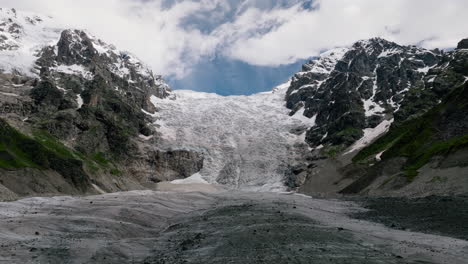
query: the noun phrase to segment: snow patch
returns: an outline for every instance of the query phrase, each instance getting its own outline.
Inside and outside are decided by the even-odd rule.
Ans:
[[[64,91],[62,92],[67,93],[67,90],[57,85],[56,84],[56,88],[59,90]]]
[[[83,106],[84,102],[80,94],[77,94],[77,100],[76,98],[78,106],[77,110],[78,109],[79,109]]]
[[[353,144],[348,151],[343,154],[347,154],[361,149],[365,147],[371,143],[378,137],[385,133],[389,130],[391,124],[393,123],[394,119],[390,119],[392,120],[386,120],[382,121],[379,125],[374,128],[368,128],[363,130],[364,134],[364,136]]]
[[[51,70],[67,74],[75,75],[79,75],[88,80],[92,80],[94,76],[91,72],[86,69],[85,68],[84,66],[75,64],[73,65],[62,65],[55,67],[51,68]]]
[[[152,139],[154,136],[153,135],[147,136],[140,134],[139,137],[140,138],[146,141]]]
[[[0,94],[8,96],[18,97],[18,95],[13,93],[1,92],[0,93]]]
[[[367,117],[378,114],[382,114],[381,113],[386,110],[374,101],[377,91],[378,86],[377,85],[377,69],[378,69],[380,65],[376,65],[374,72],[373,82],[372,95],[369,99],[366,100],[362,99],[363,103],[365,112],[365,116]]]
[[[205,181],[200,173],[196,173],[191,176],[187,178],[183,179],[180,179],[171,181],[172,184],[209,184],[206,180]]]
[[[150,113],[143,109],[140,110],[147,115],[151,116],[152,117],[157,117],[157,115],[155,112],[154,114]]]
[[[295,113],[292,117],[295,120],[297,120],[306,125],[310,128],[315,126],[316,124],[317,113],[313,117],[309,118],[304,115],[305,109],[305,107],[303,107]]]
[[[385,151],[385,150],[377,154],[375,158],[376,158],[377,161],[381,161],[381,157],[382,155]]]
[[[344,56],[349,50],[349,48],[336,48],[325,52],[321,53],[319,57],[317,59],[313,60],[307,65],[311,67],[311,69],[303,73],[309,72],[324,74],[328,74],[332,72],[334,69],[336,65]]]
[[[402,52],[402,50],[400,49],[393,48],[391,49],[385,50],[380,54],[379,54],[378,58],[384,58],[389,57],[396,54],[401,54]]]
[[[91,184],[95,190],[99,192],[101,194],[105,194],[107,193],[95,184],[91,183]]]
[[[427,74],[428,72],[432,67],[428,66],[420,68],[419,68],[415,71],[422,73]]]

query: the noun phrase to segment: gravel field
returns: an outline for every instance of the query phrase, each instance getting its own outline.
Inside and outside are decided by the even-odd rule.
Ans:
[[[226,191],[213,189],[207,192],[165,191],[136,191],[85,197],[30,198],[12,202],[0,203],[0,263],[227,263],[464,263],[468,254],[468,241],[446,237],[390,228],[348,216],[365,210],[353,202],[338,200],[315,199],[297,194]]]

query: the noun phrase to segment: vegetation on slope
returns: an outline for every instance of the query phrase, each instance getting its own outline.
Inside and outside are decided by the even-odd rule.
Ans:
[[[407,160],[403,168],[405,174],[410,180],[417,175],[417,170],[426,164],[435,156],[445,156],[460,149],[468,147],[467,120],[466,113],[468,113],[468,85],[466,85],[457,88],[447,96],[443,102],[429,111],[421,117],[409,120],[396,127],[394,127],[385,135],[359,152],[353,159],[354,162],[365,162],[370,158],[383,151],[382,160],[386,160],[395,157],[405,157]]]
[[[90,172],[95,172],[101,169],[109,172],[114,175],[118,175],[121,173],[112,162],[106,159],[103,153],[97,153],[91,157],[87,157],[83,154],[75,151],[62,144],[59,140],[45,131],[39,130],[33,132],[33,137],[26,136],[11,126],[5,121],[0,118],[0,169],[11,170],[26,168],[32,168],[42,170],[54,170],[64,177],[71,184],[84,191],[90,183],[89,177],[85,170],[86,167]]]

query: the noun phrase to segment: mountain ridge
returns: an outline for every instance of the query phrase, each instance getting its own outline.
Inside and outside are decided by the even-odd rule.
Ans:
[[[247,96],[226,97],[196,93],[172,92],[169,86],[131,53],[122,51],[82,30],[61,28],[53,25],[49,18],[1,9],[0,60],[0,111],[2,140],[18,143],[0,145],[0,152],[5,161],[1,164],[0,188],[5,197],[58,194],[86,194],[138,189],[157,188],[159,182],[185,179],[193,175],[228,188],[250,188],[254,190],[293,190],[310,194],[323,193],[330,195],[345,193],[401,195],[430,194],[432,186],[438,193],[467,191],[468,185],[465,178],[449,176],[465,173],[466,167],[460,160],[464,157],[464,143],[457,144],[463,151],[433,152],[429,157],[420,158],[417,151],[429,150],[424,144],[415,144],[415,152],[394,151],[399,146],[406,150],[409,144],[400,141],[407,135],[417,136],[425,129],[406,129],[411,122],[423,122],[432,111],[440,114],[429,116],[430,124],[447,115],[436,108],[449,103],[463,104],[465,99],[462,87],[468,79],[466,41],[461,41],[455,51],[428,50],[414,46],[404,46],[379,38],[358,41],[350,47],[333,49],[310,61],[285,84],[271,92]],[[435,127],[443,132],[444,142],[467,134],[462,117],[457,117],[461,124],[450,121],[446,130]],[[69,178],[62,164],[74,164],[74,178]],[[453,93],[463,95],[461,101],[443,99]],[[450,160],[448,168],[434,162],[438,158]],[[442,188],[435,188],[439,178],[448,179]],[[382,187],[382,181],[395,181],[392,188]],[[439,175],[427,174],[427,166],[433,166]],[[426,137],[431,143],[438,138]],[[415,160],[417,167],[408,165]],[[27,155],[31,151],[39,157]],[[452,189],[457,182],[460,188]],[[31,33],[34,27],[41,29]]]
[[[302,71],[294,76],[286,98],[292,115],[303,107],[304,114],[316,120],[316,126],[307,129],[306,141],[315,151],[316,155],[325,155],[326,161],[317,161],[316,168],[309,171],[310,176],[303,187],[304,191],[320,192],[320,188],[349,193],[350,189],[355,192],[396,194],[403,195],[406,189],[406,194],[425,193],[418,189],[425,189],[426,194],[444,192],[444,188],[437,188],[437,184],[428,179],[428,183],[410,184],[422,168],[434,158],[441,155],[447,158],[455,153],[435,152],[423,159],[417,167],[409,169],[406,154],[401,153],[399,159],[388,160],[387,148],[377,147],[389,134],[404,135],[406,126],[424,117],[426,113],[435,111],[447,97],[466,83],[468,74],[467,55],[464,49],[459,48],[452,51],[428,50],[412,46],[403,46],[378,38],[358,42],[337,59],[332,59],[332,70],[320,68],[322,58],[305,65]],[[458,172],[440,171],[439,178],[457,179],[446,185],[447,191],[466,192],[466,179],[452,176],[454,174],[466,174],[466,166],[461,162],[452,164],[452,168],[459,167]],[[390,189],[371,184],[380,177],[382,179],[395,178],[401,182]],[[425,129],[422,127],[412,132],[413,137],[424,137]],[[462,135],[468,133],[467,129],[453,122],[450,126],[457,126]],[[375,167],[380,167],[388,171],[376,171]],[[386,140],[387,144],[395,144],[390,140]],[[459,92],[462,96],[461,102],[467,99]],[[321,174],[328,176],[319,177],[314,175]],[[463,39],[458,46],[463,47]],[[361,186],[359,190],[351,186]],[[457,184],[460,188],[451,188]],[[423,175],[430,175],[426,170]],[[373,150],[370,157],[369,149]],[[454,138],[449,136],[445,140]],[[374,175],[365,177],[361,175]],[[458,120],[463,123],[462,118]]]
[[[203,156],[190,151],[179,151],[165,152],[158,149],[157,145],[148,143],[151,138],[158,137],[157,131],[150,125],[153,120],[152,114],[157,110],[151,101],[153,97],[174,97],[169,86],[131,53],[120,51],[82,30],[70,29],[54,29],[51,34],[43,23],[50,18],[42,18],[18,11],[1,9],[2,21],[4,45],[0,51],[0,65],[4,66],[0,78],[1,88],[0,117],[7,121],[2,127],[5,142],[19,140],[18,144],[3,144],[2,151],[8,158],[7,163],[0,165],[2,189],[9,189],[18,195],[75,194],[107,192],[136,189],[144,189],[158,181],[187,177],[194,173],[202,166]],[[76,163],[81,178],[73,179],[71,183],[66,180],[73,169],[63,171],[61,159]],[[27,155],[32,150],[27,146],[34,146],[37,155],[45,159],[39,161]],[[22,63],[22,57],[27,57],[28,64]],[[46,38],[36,38],[42,34]],[[33,32],[33,27],[39,27]],[[17,179],[22,174],[22,180]]]

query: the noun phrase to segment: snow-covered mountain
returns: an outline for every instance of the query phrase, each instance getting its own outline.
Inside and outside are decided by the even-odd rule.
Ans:
[[[17,72],[23,74],[30,75],[34,74],[38,75],[39,71],[34,65],[43,47],[48,45],[52,45],[57,42],[64,27],[56,22],[50,17],[23,11],[20,12],[13,9],[0,8],[0,71],[5,72]]]
[[[55,23],[53,18],[2,8],[0,15],[0,138],[4,144],[0,146],[1,163],[0,190],[8,190],[0,197],[11,197],[47,193],[78,194],[149,188],[160,182],[191,177],[191,181],[215,183],[231,188],[254,190],[282,190],[299,188],[305,192],[357,192],[378,190],[379,186],[366,190],[377,178],[394,183],[394,189],[406,188],[426,164],[430,164],[435,156],[455,157],[449,168],[460,165],[458,154],[463,156],[468,123],[462,113],[468,71],[466,41],[461,41],[457,50],[448,52],[401,45],[378,38],[360,41],[350,47],[334,49],[303,65],[302,71],[294,75],[289,82],[269,92],[246,96],[224,96],[186,91],[172,92],[167,84],[132,54],[119,50],[85,30],[71,29]],[[12,179],[25,174],[26,185]],[[424,138],[424,141],[408,139],[409,135]],[[455,100],[453,94],[461,96],[461,100]],[[449,105],[462,105],[454,110]],[[449,186],[460,182],[454,179]]]
[[[466,123],[462,117],[454,118],[460,122],[441,128],[438,124],[452,112],[448,110],[436,118],[428,115],[441,112],[445,105],[454,103],[454,99],[447,99],[451,94],[456,93],[463,97],[462,86],[466,84],[468,73],[467,55],[463,40],[455,51],[428,50],[413,46],[403,46],[378,38],[358,42],[348,48],[336,49],[323,53],[320,57],[304,65],[302,71],[294,75],[286,96],[287,107],[291,109],[291,115],[300,112],[314,121],[314,125],[307,129],[306,141],[317,155],[324,155],[325,159],[314,162],[305,187],[310,191],[337,191],[343,188],[349,192],[379,190],[406,189],[408,193],[423,189],[420,184],[410,184],[423,166],[430,163],[433,168],[440,166],[431,162],[433,158],[443,154],[445,158],[460,150],[452,145],[467,134]],[[451,184],[461,190],[468,186],[453,176]],[[373,186],[370,190],[365,188],[380,176],[380,186]],[[437,192],[434,186],[428,186],[424,192]],[[398,181],[397,187],[390,183],[385,188],[383,182],[391,182]],[[427,172],[425,177],[419,178],[431,182]],[[438,150],[426,148],[438,144]],[[440,176],[450,172],[439,171]],[[406,138],[406,134],[411,134],[413,138]],[[410,127],[420,123],[420,127]],[[456,132],[448,132],[453,131],[453,127],[457,127]],[[425,139],[418,142],[418,137]],[[375,140],[383,135],[381,140]],[[363,178],[355,182],[358,177]],[[351,187],[345,188],[349,183]]]
[[[94,36],[85,30],[71,29],[56,23],[52,18],[11,9],[1,9],[0,35],[1,44],[0,55],[0,117],[6,120],[1,126],[6,136],[4,150],[8,162],[0,164],[3,169],[19,169],[13,175],[24,173],[35,181],[21,187],[10,181],[13,185],[6,188],[20,195],[28,195],[39,192],[58,193],[76,193],[144,188],[139,184],[160,177],[163,171],[176,171],[172,177],[186,177],[196,172],[203,160],[196,153],[176,152],[170,155],[189,155],[189,159],[182,164],[164,166],[158,173],[154,172],[155,159],[164,160],[168,158],[154,146],[147,145],[140,137],[152,137],[156,130],[150,125],[150,117],[145,113],[152,113],[157,110],[151,102],[152,97],[164,98],[172,96],[169,86],[131,53],[119,50]],[[30,173],[23,172],[33,167]],[[39,190],[37,186],[46,186]],[[116,177],[123,174],[127,176]]]
[[[323,53],[319,58],[304,65],[302,71],[294,75],[287,97],[287,105],[294,112],[304,107],[304,115],[316,119],[316,125],[308,131],[307,140],[313,147],[326,144],[337,145],[341,144],[348,145],[363,137],[363,129],[376,127],[385,120],[392,120],[394,112],[399,110],[406,94],[410,89],[424,86],[426,76],[429,70],[437,65],[442,58],[442,53],[438,51],[431,51],[412,46],[403,46],[381,39],[376,38],[357,42],[351,48],[336,49]],[[348,133],[342,133],[345,129]]]
[[[85,30],[67,29],[66,25],[59,24],[51,17],[33,13],[0,8],[0,71],[4,73],[16,73],[33,77],[40,77],[43,71],[50,73],[77,75],[88,80],[93,79],[94,71],[105,70],[133,84],[152,83],[160,87],[159,96],[163,96],[169,88],[162,80],[160,76],[154,75],[150,68],[129,52],[119,50],[114,46],[104,42]]]

